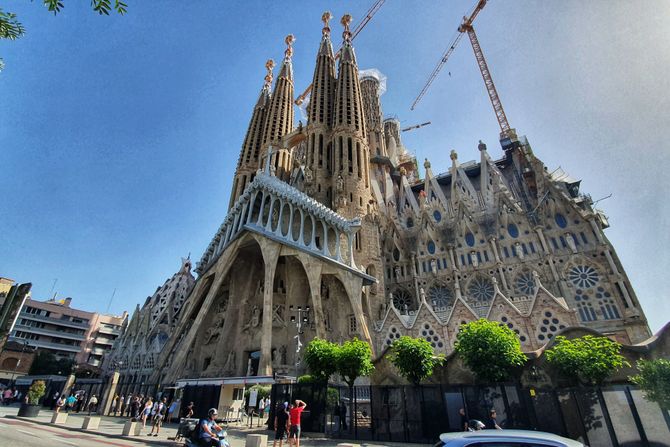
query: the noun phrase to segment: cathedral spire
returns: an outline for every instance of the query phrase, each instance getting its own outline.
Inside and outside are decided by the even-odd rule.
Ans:
[[[272,80],[272,71],[275,64],[273,60],[269,59],[265,65],[267,72],[264,79],[264,83],[253,111],[241,150],[239,157],[229,203],[230,209],[237,199],[242,193],[247,184],[252,181],[260,162],[260,152],[263,136],[263,130],[268,106],[270,99],[270,92]]]
[[[293,79],[293,71],[291,58],[293,50],[292,46],[295,39],[293,35],[289,34],[285,39],[287,47],[285,51],[285,56],[280,68],[280,71],[275,83],[275,87],[271,97],[269,108],[267,115],[263,136],[263,146],[274,143],[278,143],[282,136],[292,131],[294,118],[293,107],[293,96],[294,92]]]
[[[333,92],[335,88],[335,62],[330,35],[330,28],[328,23],[331,18],[330,12],[324,12],[322,19],[324,26],[322,30],[322,36],[313,77],[311,97],[308,108],[308,115],[309,123],[316,124],[316,123],[330,125],[331,121]]]

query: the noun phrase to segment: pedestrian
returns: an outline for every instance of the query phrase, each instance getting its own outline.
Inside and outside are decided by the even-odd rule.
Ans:
[[[190,402],[184,409],[183,413],[183,417],[186,418],[192,418],[194,413],[194,402]]]
[[[340,403],[340,428],[341,428],[346,431],[348,429],[347,424],[347,418],[346,420],[347,414],[347,407],[343,400]]]
[[[57,390],[53,395],[51,401],[52,399],[52,403],[51,408],[54,409],[55,409],[56,405],[57,402],[60,395],[60,394]]]
[[[132,401],[130,406],[131,410],[131,419],[140,420],[141,402],[139,397],[135,396]]]
[[[277,441],[279,441],[279,447],[282,447],[283,441],[284,436],[289,432],[290,424],[290,416],[282,402],[276,405],[276,410],[274,422],[275,438],[273,443],[273,447],[276,447]]]
[[[263,398],[262,397],[258,403],[258,413],[260,419],[260,415],[264,412],[265,403],[265,399]]]
[[[151,397],[149,397],[144,405],[141,417],[142,424],[143,428],[146,426],[146,422],[152,410],[153,406],[153,402]]]
[[[109,413],[109,415],[115,415],[117,407],[119,402],[119,398],[118,394],[115,394],[114,398],[113,398]]]
[[[66,400],[66,410],[68,413],[72,411],[73,411],[74,406],[76,401],[76,398],[73,396],[75,395],[70,394]]]
[[[486,429],[493,429],[502,430],[502,428],[498,425],[497,420],[497,414],[495,409],[491,409],[489,415],[489,417],[485,423]]]
[[[60,396],[57,400],[55,409],[56,413],[59,413],[64,406],[65,404],[65,400],[63,396]]]
[[[134,399],[132,393],[128,393],[126,400],[125,406],[126,408],[126,416],[129,417],[132,415],[132,410]]]
[[[98,401],[97,396],[93,394],[90,399],[88,403],[88,415],[91,415],[91,412],[96,412],[97,410]]]
[[[295,445],[295,447],[299,447],[300,443],[301,423],[301,414],[305,409],[307,405],[303,400],[296,399],[289,412],[290,419],[289,442],[290,445]]]
[[[6,388],[3,394],[3,402],[5,406],[9,405],[11,403],[11,399],[13,394],[11,389],[10,388]]]
[[[469,426],[468,419],[466,415],[464,407],[459,409],[460,421],[460,428],[464,431],[469,431]]]
[[[163,397],[161,401],[156,403],[155,408],[155,412],[152,419],[153,422],[151,432],[147,435],[157,437],[161,427],[162,423],[165,418],[167,411],[168,406],[167,405],[167,398]],[[154,429],[156,429],[156,433],[154,435]]]
[[[167,422],[170,423],[172,422],[172,418],[173,418],[175,414],[178,414],[178,406],[179,408],[180,399],[174,399],[169,406],[167,416]]]

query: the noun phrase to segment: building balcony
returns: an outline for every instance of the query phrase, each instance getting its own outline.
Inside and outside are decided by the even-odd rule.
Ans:
[[[67,345],[56,343],[52,343],[39,340],[25,340],[21,338],[10,337],[11,341],[26,342],[28,346],[33,347],[42,348],[50,350],[54,350],[58,351],[67,352],[77,353],[81,351],[81,345]]]
[[[54,325],[67,327],[88,330],[89,328],[89,323],[76,323],[71,321],[65,320],[58,318],[54,318],[38,315],[27,313],[23,311],[19,313],[20,318],[24,318],[29,320],[48,323]]]
[[[15,324],[15,330],[30,333],[41,335],[52,336],[74,340],[81,341],[85,341],[85,336],[82,334],[75,334],[67,332],[49,329],[23,325],[21,324]]]
[[[114,328],[114,329],[103,326],[101,326],[97,328],[97,332],[100,334],[119,336],[121,335],[121,331],[120,328]]]
[[[97,348],[93,348],[90,350],[90,354],[97,355],[102,355],[109,351],[107,349]]]

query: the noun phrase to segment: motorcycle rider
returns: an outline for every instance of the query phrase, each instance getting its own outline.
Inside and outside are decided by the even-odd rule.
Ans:
[[[218,414],[217,409],[211,408],[208,412],[208,417],[204,418],[199,421],[199,430],[198,441],[200,446],[205,447],[227,447],[227,442],[223,439],[219,437],[217,433],[223,430],[220,426],[216,424],[215,419]]]

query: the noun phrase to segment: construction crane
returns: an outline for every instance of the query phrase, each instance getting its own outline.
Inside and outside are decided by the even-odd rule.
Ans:
[[[414,110],[416,106],[424,96],[442,68],[446,63],[465,33],[467,33],[469,38],[483,79],[492,105],[501,130],[501,139],[510,136],[513,132],[509,124],[500,99],[496,89],[483,53],[472,24],[477,16],[482,11],[488,0],[479,0],[470,15],[463,18],[463,22],[458,27],[456,36],[429,77],[428,80],[411,106],[411,110]]]
[[[431,124],[431,122],[429,121],[423,123],[411,126],[401,129],[401,132],[411,131],[411,130],[420,128]]]
[[[376,0],[374,4],[371,7],[366,13],[365,17],[357,24],[353,30],[351,36],[352,41],[367,24],[381,7],[384,4],[385,0]],[[302,104],[311,91],[313,85],[311,84],[296,98],[295,103],[298,106]],[[341,52],[341,47],[337,52],[335,56],[335,60],[339,59]]]

